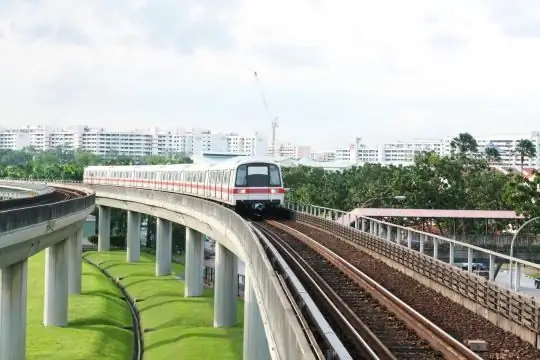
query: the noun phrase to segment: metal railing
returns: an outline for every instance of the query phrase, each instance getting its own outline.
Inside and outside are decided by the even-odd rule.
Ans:
[[[291,203],[286,203],[285,206],[292,210],[334,221],[343,225],[352,226],[360,230],[382,238],[388,241],[400,244],[423,253],[431,252],[432,257],[440,260],[444,259],[451,264],[456,264],[456,256],[459,252],[467,264],[467,270],[472,273],[474,269],[474,264],[484,262],[489,263],[490,274],[488,279],[495,281],[495,263],[510,261],[515,264],[519,264],[514,270],[518,273],[523,266],[534,268],[540,273],[540,264],[507,255],[471,244],[445,237],[368,217],[357,216],[345,211],[305,204]],[[508,284],[510,288],[519,289],[520,276],[515,276],[512,284]]]

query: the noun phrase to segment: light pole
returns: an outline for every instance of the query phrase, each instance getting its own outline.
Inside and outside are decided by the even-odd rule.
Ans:
[[[513,262],[512,264],[513,251],[514,243],[520,231],[527,225],[532,222],[540,219],[540,215],[527,221],[518,228],[511,241],[510,250],[510,255],[509,253],[510,258],[509,263],[509,283],[510,289],[514,288],[512,284],[513,282],[513,267],[512,269]],[[513,290],[517,290],[517,286],[516,288]]]
[[[406,196],[402,195],[395,195],[397,196],[385,197],[374,197],[367,200],[360,205],[359,208],[362,208],[371,202],[376,200],[393,199],[397,200],[402,201],[406,199]]]

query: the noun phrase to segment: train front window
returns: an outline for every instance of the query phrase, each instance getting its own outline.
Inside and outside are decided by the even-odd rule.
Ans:
[[[269,165],[270,172],[269,185],[272,187],[279,187],[282,185],[281,182],[281,178],[279,168],[275,165]]]
[[[281,182],[279,168],[272,164],[266,164],[263,163],[259,164],[242,165],[238,167],[236,177],[236,187],[272,187],[281,186]]]

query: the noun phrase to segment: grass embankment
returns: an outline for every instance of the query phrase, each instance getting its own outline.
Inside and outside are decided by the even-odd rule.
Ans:
[[[125,360],[131,358],[133,347],[133,337],[131,332],[121,327],[131,325],[131,318],[128,306],[119,297],[120,293],[114,284],[110,281],[98,270],[83,262],[82,291],[81,295],[70,295],[69,302],[69,325],[63,328],[55,327],[47,327],[42,326],[44,299],[44,252],[40,252],[29,259],[28,278],[27,349],[27,359],[56,359],[60,360],[91,359]]]
[[[101,263],[101,267],[106,269],[115,277],[124,277],[121,281],[130,295],[139,301],[137,305],[141,316],[142,327],[146,329],[153,329],[144,335],[144,360],[168,360],[173,358],[182,359],[230,360],[242,358],[243,320],[243,302],[238,300],[238,325],[232,328],[213,328],[213,289],[205,289],[203,297],[194,298],[184,298],[184,283],[173,276],[155,278],[155,256],[148,254],[142,253],[140,263],[125,263],[125,252],[110,251],[112,252],[87,252],[87,258],[96,263]],[[183,265],[173,263],[173,272],[177,274],[184,274]]]

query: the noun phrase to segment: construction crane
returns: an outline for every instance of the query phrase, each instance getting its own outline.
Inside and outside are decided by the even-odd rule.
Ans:
[[[276,115],[276,117],[274,117],[271,123],[272,129],[272,157],[275,158],[276,150],[276,129],[278,128],[279,124],[279,119]],[[255,70],[254,75],[255,79],[259,87],[261,97],[266,114],[270,117],[270,113],[267,101],[257,72]]]

